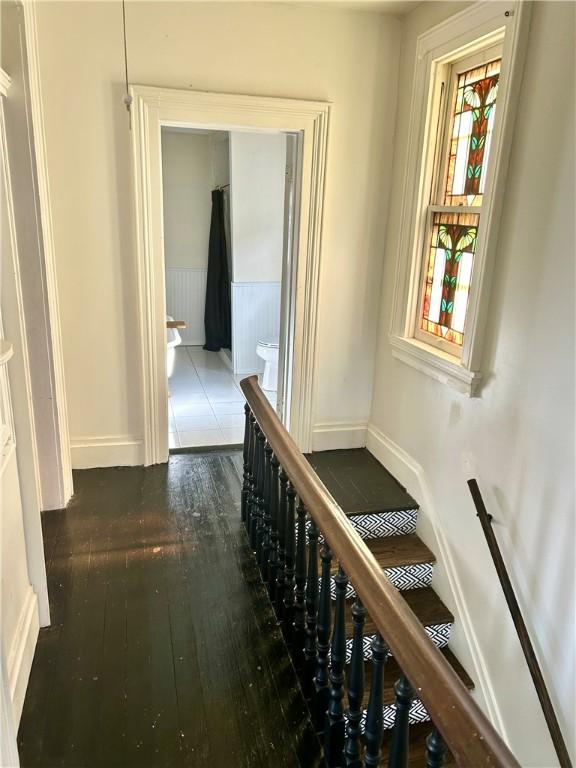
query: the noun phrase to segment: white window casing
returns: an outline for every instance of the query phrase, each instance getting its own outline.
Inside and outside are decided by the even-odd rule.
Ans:
[[[522,74],[529,21],[530,3],[483,2],[474,5],[418,37],[410,116],[406,173],[402,201],[399,246],[393,299],[390,341],[394,357],[470,396],[477,394],[482,376],[481,364],[484,329],[488,310],[491,276],[497,243],[499,219],[514,125],[514,119]],[[426,333],[417,330],[430,226],[431,211],[443,207],[435,204],[441,198],[430,189],[438,189],[444,177],[437,153],[439,147],[445,150],[445,122],[452,96],[449,75],[456,61],[459,70],[476,60],[479,54],[487,59],[502,57],[494,126],[481,208],[475,210],[480,216],[462,348],[458,351],[453,344],[436,339],[430,344]],[[441,99],[442,82],[449,84]]]

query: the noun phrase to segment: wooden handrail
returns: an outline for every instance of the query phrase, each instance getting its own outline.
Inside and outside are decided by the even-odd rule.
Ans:
[[[468,484],[476,509],[499,579],[526,660],[560,764],[561,768],[572,768],[571,760],[535,653],[534,648],[504,562],[492,525],[492,516],[488,512],[484,503],[478,484],[475,479],[469,479]]]
[[[457,764],[467,768],[487,766],[519,766],[514,756],[470,695],[450,665],[429,638],[415,615],[400,594],[387,578],[365,544],[327,490],[278,418],[259,386],[256,375],[241,380],[240,385],[254,416],[303,503],[352,583],[374,623],[422,701],[450,749]]]

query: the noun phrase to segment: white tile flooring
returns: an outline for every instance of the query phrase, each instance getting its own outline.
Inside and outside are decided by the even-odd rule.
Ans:
[[[244,407],[245,399],[239,387],[239,381],[246,375],[233,375],[224,363],[218,353],[205,351],[200,347],[193,346],[187,347],[181,346],[176,348],[176,357],[173,375],[169,381],[169,447],[173,448],[236,444],[242,443],[244,435]],[[275,408],[275,393],[266,392],[267,397]]]

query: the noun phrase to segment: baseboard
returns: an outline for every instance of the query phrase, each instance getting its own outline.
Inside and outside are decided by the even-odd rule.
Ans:
[[[82,469],[102,467],[127,466],[136,466],[144,464],[144,449],[143,440],[140,436],[130,435],[115,435],[111,436],[71,438],[72,468],[77,469]]]
[[[17,729],[19,723],[39,632],[39,617],[37,596],[29,584],[21,611],[14,637],[8,655],[7,668],[13,711],[13,721]]]
[[[233,368],[232,359],[228,355],[224,349],[220,349],[218,354],[220,358],[228,369],[233,372]]]
[[[366,444],[366,432],[367,424],[364,422],[330,422],[317,424],[313,427],[312,448],[313,451],[321,451],[337,449],[363,448]]]
[[[469,612],[461,583],[451,551],[443,531],[442,525],[423,469],[418,462],[373,424],[369,423],[367,428],[366,447],[407,490],[420,504],[418,531],[420,536],[420,518],[423,518],[424,526],[433,536],[434,541],[429,541],[430,537],[421,535],[425,542],[436,554],[438,563],[442,565],[445,571],[451,598],[456,610],[456,615],[461,622],[463,632],[474,667],[473,678],[486,703],[487,713],[495,727],[503,737],[507,739],[506,731],[495,691],[490,678],[486,661],[477,638]],[[441,598],[448,601],[448,596],[438,593]]]

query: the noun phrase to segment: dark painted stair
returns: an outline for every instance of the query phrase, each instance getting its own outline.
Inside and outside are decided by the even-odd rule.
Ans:
[[[401,592],[406,601],[423,625],[436,646],[440,648],[466,686],[472,689],[473,683],[448,646],[454,616],[431,587],[435,556],[415,532],[419,505],[384,467],[365,449],[327,451],[311,454],[307,458],[338,504],[346,514],[390,580]],[[394,658],[388,658],[385,670],[384,695],[384,724],[387,729],[392,727],[394,716],[394,699],[393,686],[401,673]],[[364,628],[363,644],[367,685],[364,700],[366,706],[371,672],[371,644],[376,632],[373,622],[368,615]],[[347,662],[349,662],[352,648],[352,617],[351,610],[354,594],[353,584],[347,585],[346,629]],[[421,701],[415,698],[410,710],[410,721],[416,725],[430,719]],[[331,574],[336,575],[337,566],[334,562]],[[333,579],[332,596],[335,600],[335,584]],[[417,744],[418,735],[417,731],[412,737]]]

